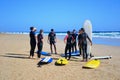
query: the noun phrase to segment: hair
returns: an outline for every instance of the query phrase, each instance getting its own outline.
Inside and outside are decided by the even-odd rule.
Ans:
[[[33,30],[34,28],[35,27],[30,27],[30,30]]]
[[[70,31],[67,31],[67,34],[70,34]]]
[[[81,28],[82,31],[85,32],[84,28]]]
[[[44,32],[42,31],[44,30],[40,29],[40,33]]]
[[[54,29],[51,29],[51,31],[54,31]]]

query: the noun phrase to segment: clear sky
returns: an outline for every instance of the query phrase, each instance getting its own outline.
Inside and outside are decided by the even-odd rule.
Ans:
[[[91,20],[93,27],[93,31],[120,31],[120,0],[0,0],[0,30],[1,32],[6,31],[29,31],[29,27],[31,26],[35,26],[38,30],[41,29],[42,29],[45,31],[50,31],[51,28],[53,28],[57,31],[65,31],[75,29],[77,30],[81,28],[85,20],[87,19]]]

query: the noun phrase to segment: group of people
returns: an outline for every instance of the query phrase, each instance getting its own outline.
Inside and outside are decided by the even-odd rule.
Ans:
[[[37,54],[37,57],[40,58],[41,56],[41,54],[43,46],[43,30],[42,29],[38,32],[40,33],[36,35],[36,28],[34,27],[30,27],[30,34],[29,32],[30,40],[30,45],[31,47],[30,52],[30,56],[28,57],[32,58],[36,58],[34,56],[34,52],[36,47],[36,43],[38,48]],[[51,53],[53,53],[52,45],[53,47],[54,45],[55,54],[57,54],[56,46],[55,42],[56,44],[56,34],[54,33],[54,29],[51,29],[51,31],[48,36],[48,42],[50,45]]]
[[[67,35],[65,36],[64,41],[66,43],[65,50],[65,58],[69,60],[70,60],[71,56],[72,51],[73,52],[76,52],[77,54],[77,43],[78,41],[79,53],[80,51],[80,56],[83,55],[83,61],[87,61],[88,60],[87,45],[87,38],[90,42],[92,46],[92,42],[91,40],[85,31],[84,28],[82,28],[78,31],[80,32],[77,34],[75,28],[72,32],[68,31],[67,30]],[[40,30],[38,35],[36,35],[36,28],[34,27],[30,27],[30,35],[29,33],[30,37],[30,43],[31,47],[30,52],[30,58],[34,58],[34,53],[36,45],[37,44],[38,49],[37,53],[37,57],[40,58],[41,56],[41,54],[43,46],[43,31],[42,29]],[[55,34],[54,29],[51,29],[51,31],[48,35],[48,42],[50,45],[51,54],[53,53],[53,49],[52,49],[54,45],[55,54],[57,54],[56,43],[55,45],[56,41],[56,32]],[[66,55],[69,54],[69,56]],[[70,52],[67,52],[68,51]]]

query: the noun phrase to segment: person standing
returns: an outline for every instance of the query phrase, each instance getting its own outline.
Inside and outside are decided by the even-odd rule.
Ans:
[[[65,36],[64,41],[66,43],[65,50],[65,59],[67,59],[67,57],[68,57],[68,60],[70,60],[71,56],[71,50],[73,37],[72,36],[70,33],[70,31],[67,31],[67,35]],[[67,53],[68,49],[69,51],[69,57],[67,56]]]
[[[48,41],[50,44],[51,53],[53,53],[52,44],[54,46],[55,54],[57,54],[56,46],[55,42],[56,44],[56,35],[53,28],[52,30],[51,28],[51,31],[48,36]]]
[[[87,61],[88,60],[87,47],[87,38],[90,42],[92,46],[92,42],[91,39],[88,37],[87,32],[86,34],[84,28],[81,28],[81,35],[80,33],[81,37],[79,40],[80,42],[81,40],[80,44],[82,47],[83,57],[83,61]]]
[[[34,27],[30,27],[30,34],[29,32],[30,40],[30,48],[31,46],[30,53],[30,58],[36,58],[34,57],[34,53],[36,46],[36,35],[35,31],[36,33],[36,28]]]
[[[77,52],[77,40],[76,42],[77,34],[75,28],[72,33],[72,38],[73,36],[74,40],[72,44],[72,52]]]
[[[81,57],[82,51],[82,30],[79,30],[78,37],[78,46],[80,54]]]
[[[42,28],[37,36],[37,44],[38,50],[37,55],[39,59],[41,57],[41,53],[43,46],[43,31]]]

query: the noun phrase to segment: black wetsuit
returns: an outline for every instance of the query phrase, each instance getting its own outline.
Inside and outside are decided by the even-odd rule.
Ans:
[[[65,50],[65,57],[67,60],[67,52],[69,49],[69,60],[71,57],[71,53],[72,41],[73,37],[72,39],[72,35],[68,35],[70,36],[67,36],[67,40]]]
[[[77,34],[75,33],[73,33],[72,36],[74,38],[74,42],[72,44],[72,52],[76,51],[75,52],[77,51],[77,45],[76,47],[77,41],[76,43]],[[74,49],[75,49],[75,50],[74,51]]]
[[[56,34],[54,32],[50,32],[48,36],[50,39],[50,45],[55,44],[55,42]]]
[[[32,56],[34,56],[34,52],[36,45],[35,32],[31,31],[29,35],[30,37],[30,45],[31,47],[30,52],[30,56],[34,57]]]
[[[43,35],[42,34],[38,34],[37,36],[38,44],[37,42],[38,50],[37,55],[39,59],[41,56],[41,52],[43,47],[43,43],[42,38],[43,40]]]
[[[88,35],[85,33],[81,33],[83,34],[79,34],[78,37],[78,43],[80,51],[80,56],[81,54],[81,48],[83,52],[83,59],[87,59],[88,55],[87,54],[87,41]]]

